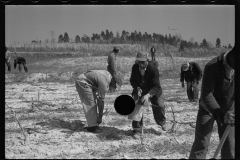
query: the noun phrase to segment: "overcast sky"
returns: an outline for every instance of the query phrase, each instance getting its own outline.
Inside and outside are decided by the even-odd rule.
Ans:
[[[155,33],[164,35],[169,33],[173,35],[176,33],[180,33],[183,39],[189,41],[192,36],[196,42],[200,43],[204,38],[215,45],[217,38],[220,38],[222,45],[234,44],[235,40],[235,10],[234,5],[183,5],[179,6],[175,5],[115,5],[108,6],[102,5],[85,5],[73,6],[69,5],[53,6],[33,6],[6,6],[6,20],[5,24],[6,30],[6,42],[7,44],[15,42],[28,43],[34,40],[40,40],[43,42],[51,37],[50,30],[54,31],[56,40],[59,36],[59,35],[67,32],[70,38],[75,39],[76,34],[81,37],[85,34],[92,37],[92,33],[97,33],[99,34],[107,29],[113,32],[115,37],[117,31],[121,34],[122,30],[130,32],[139,31],[143,33],[146,32],[150,34]],[[173,29],[177,30],[169,30],[168,28]]]

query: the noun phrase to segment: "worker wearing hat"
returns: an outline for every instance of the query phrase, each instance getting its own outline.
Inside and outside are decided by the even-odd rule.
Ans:
[[[187,83],[187,93],[188,99],[191,103],[192,102],[198,103],[199,94],[199,90],[198,86],[200,79],[201,81],[202,75],[202,71],[199,65],[195,62],[190,62],[182,65],[181,70],[181,76],[180,80],[182,84],[182,87],[184,87],[184,79]]]
[[[162,90],[160,83],[159,76],[159,71],[155,64],[154,65],[152,61],[148,61],[148,53],[143,51],[141,51],[137,53],[136,62],[133,66],[130,78],[130,83],[133,89],[132,94],[132,95],[134,99],[138,105],[146,105],[149,101],[151,104],[152,109],[154,117],[154,118],[157,124],[160,125],[163,131],[166,131],[166,126],[165,107],[163,99]],[[136,119],[132,119],[132,125],[133,129],[134,137],[139,138],[143,124],[142,116],[142,112],[140,116],[141,118],[137,120]]]
[[[113,77],[115,77],[117,73],[116,66],[116,58],[117,52],[118,54],[120,49],[118,48],[120,47],[116,47],[116,46],[112,49],[114,50],[109,53],[107,61],[108,63],[107,69]]]
[[[217,131],[220,139],[221,139],[228,125],[232,126],[229,130],[227,137],[221,149],[221,159],[237,159],[235,156],[235,64],[235,56],[236,52],[233,47],[232,50],[225,52],[209,61],[206,65],[204,69],[201,91],[201,95],[199,103],[199,109],[197,114],[195,134],[195,138],[190,152],[189,159],[206,159],[206,156],[210,142],[211,134],[214,126],[215,120],[217,125]]]

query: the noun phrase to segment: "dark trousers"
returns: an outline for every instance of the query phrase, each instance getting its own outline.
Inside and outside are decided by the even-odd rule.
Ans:
[[[209,112],[205,110],[201,107],[199,107],[199,111],[198,111],[196,123],[195,138],[190,154],[189,159],[206,159],[206,155],[208,148],[210,140],[214,122],[215,120],[213,116],[209,114]],[[234,159],[235,151],[235,136],[234,131],[235,133],[235,127],[231,127],[231,128],[227,137],[224,144],[223,145],[221,151],[221,158],[224,159]],[[227,126],[226,124],[221,125],[219,121],[217,121],[218,131],[219,136],[221,140],[221,138]]]
[[[152,61],[155,61],[155,53],[153,53],[155,52],[151,53]]]
[[[187,95],[190,102],[192,102],[190,101],[198,102],[199,96],[199,92],[198,81],[195,79],[191,81],[187,81]]]
[[[155,120],[157,124],[161,126],[164,125],[165,125],[166,121],[165,112],[165,107],[163,99],[161,96],[158,98],[155,96],[153,96],[150,100],[153,113],[154,117]],[[135,131],[140,132],[141,132],[141,129],[143,125],[143,119],[142,117],[140,121],[132,121],[132,127],[133,127]]]
[[[23,67],[26,73],[27,71],[28,73],[28,68],[26,67],[26,63],[22,63],[18,64],[20,66],[18,66],[20,73],[21,71],[21,65],[23,65]]]

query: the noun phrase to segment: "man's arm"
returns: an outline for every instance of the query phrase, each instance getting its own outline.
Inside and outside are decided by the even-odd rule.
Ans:
[[[104,103],[105,95],[108,89],[107,84],[100,82],[98,82],[98,92],[97,90],[98,94],[97,101],[97,105],[99,113],[98,114],[98,118],[97,122],[99,125],[102,121],[103,112],[104,108]]]
[[[137,89],[137,86],[138,88],[136,77],[137,79],[136,74],[136,70],[138,66],[137,65],[139,64],[134,64],[132,68],[132,70],[130,78],[130,83],[133,89]]]
[[[218,73],[215,71],[214,66],[210,65],[206,65],[204,70],[204,74],[202,82],[201,96],[201,100],[204,104],[209,112],[213,115],[217,114],[215,113],[220,109],[221,111],[220,107],[213,94],[214,92],[215,87],[216,79]]]

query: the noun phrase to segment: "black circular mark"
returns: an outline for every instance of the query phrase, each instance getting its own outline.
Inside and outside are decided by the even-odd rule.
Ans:
[[[132,113],[135,107],[135,103],[132,97],[128,95],[122,95],[118,96],[115,100],[114,105],[114,107],[117,113],[119,113],[121,115],[128,115]]]

